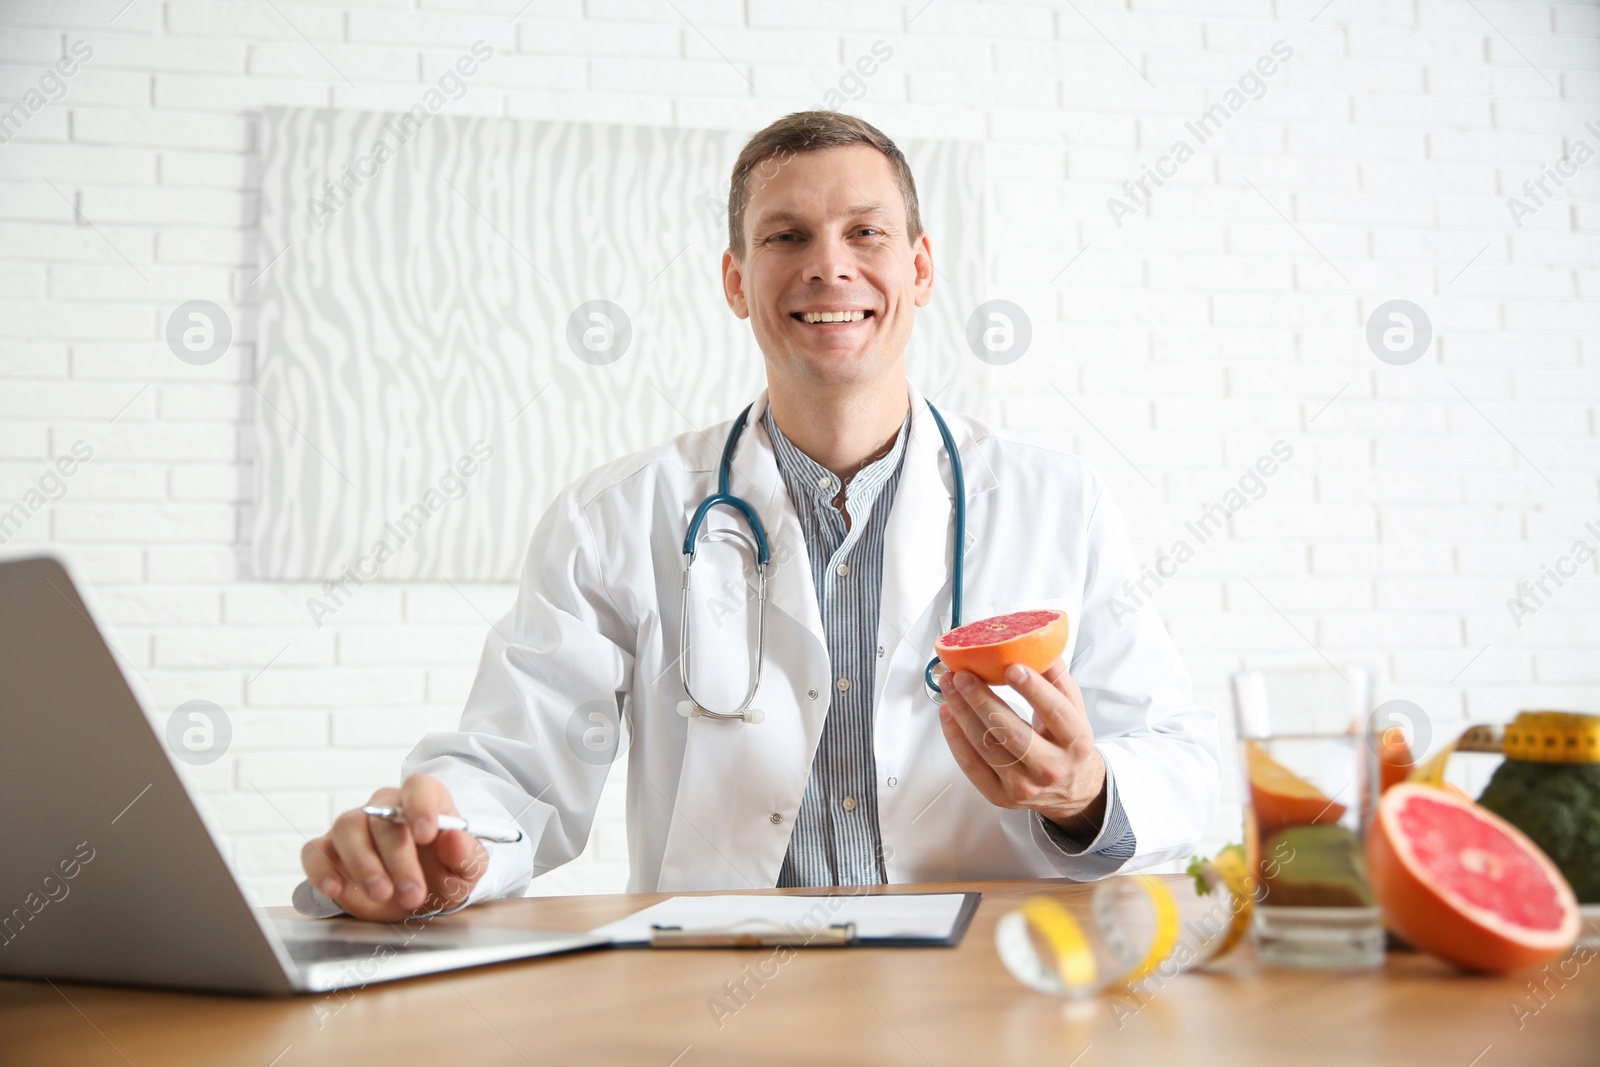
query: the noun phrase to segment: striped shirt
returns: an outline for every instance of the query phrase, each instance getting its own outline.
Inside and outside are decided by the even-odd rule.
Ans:
[[[862,467],[842,488],[850,523],[833,503],[841,491],[840,479],[796,447],[777,427],[768,405],[761,421],[774,447],[779,471],[795,506],[804,535],[834,682],[827,716],[777,886],[877,885],[889,881],[882,855],[873,736],[875,674],[881,651],[876,646],[883,575],[883,545],[910,428],[909,413],[888,453]],[[1135,840],[1108,769],[1106,822],[1094,841],[1086,844],[1037,814],[1048,837],[1066,856],[1095,856],[1116,866],[1134,854]]]

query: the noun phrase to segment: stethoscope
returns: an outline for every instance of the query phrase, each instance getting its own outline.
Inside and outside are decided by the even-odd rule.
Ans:
[[[678,703],[678,713],[687,718],[702,717],[715,720],[738,720],[752,725],[764,721],[763,711],[750,707],[760,683],[765,649],[766,569],[770,556],[767,538],[758,514],[747,502],[729,491],[730,468],[735,447],[753,405],[747,406],[733,423],[721,456],[717,492],[702,501],[691,518],[683,544],[684,564],[681,596],[679,675],[687,699]],[[706,540],[733,540],[747,547],[756,558],[757,634],[757,660],[744,700],[735,711],[721,712],[711,710],[697,700],[690,689],[690,572],[695,559],[702,522],[710,509],[725,504],[743,514],[754,541],[738,529],[712,529],[707,535]],[[951,465],[953,480],[954,549],[951,628],[961,625],[965,508],[964,477],[960,457],[948,427],[931,402],[926,402],[940,433]],[[945,701],[937,680],[946,671],[936,655],[924,670],[924,686],[929,698],[938,703]]]

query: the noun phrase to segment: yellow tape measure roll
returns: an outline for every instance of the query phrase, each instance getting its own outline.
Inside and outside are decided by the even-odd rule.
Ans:
[[[1531,762],[1556,763],[1600,763],[1600,716],[1558,711],[1522,711],[1508,726],[1474,725],[1467,728],[1460,737],[1411,772],[1410,780],[1434,786],[1443,785],[1445,765],[1454,752],[1501,753],[1508,759]]]
[[[1146,895],[1154,910],[1154,929],[1146,949],[1134,969],[1119,978],[1122,983],[1132,984],[1148,974],[1170,954],[1178,939],[1180,920],[1178,905],[1171,892],[1164,883],[1143,874],[1131,875]],[[1093,907],[1096,923],[1102,935],[1120,958],[1134,958],[1138,951],[1126,938],[1118,916],[1113,894],[1098,890],[1094,896]]]
[[[1001,957],[1013,974],[1030,986],[1041,991],[1062,994],[1086,992],[1097,986],[1098,970],[1090,944],[1079,924],[1065,907],[1051,898],[1035,897],[1026,901],[1020,909],[1003,918],[997,933],[997,944]],[[1048,959],[1035,950],[1030,936],[1041,938],[1051,951]]]
[[[1550,711],[1520,713],[1504,732],[1503,751],[1506,758],[1534,762],[1567,763],[1600,763],[1600,716]]]
[[[1060,900],[1045,896],[1032,897],[1002,918],[996,929],[996,949],[1006,967],[1021,982],[1038,991],[1066,997],[1086,997],[1113,987],[1130,985],[1153,973],[1173,952],[1178,943],[1182,920],[1180,905],[1165,881],[1146,875],[1119,876],[1096,884],[1091,900],[1089,922],[1083,922]]]
[[[1225,890],[1231,916],[1228,928],[1200,962],[1204,962],[1220,957],[1233,949],[1247,935],[1252,923],[1255,899],[1252,886],[1256,884],[1256,872],[1249,866],[1243,847],[1230,846],[1200,865],[1202,877],[1212,892],[1221,897]]]

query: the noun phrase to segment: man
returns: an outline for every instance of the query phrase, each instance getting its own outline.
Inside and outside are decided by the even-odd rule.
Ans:
[[[1189,853],[1215,812],[1220,763],[1213,712],[1191,703],[1188,677],[1153,610],[1121,618],[1108,606],[1132,571],[1122,518],[1096,475],[1077,457],[1032,445],[968,418],[946,415],[965,470],[966,546],[952,543],[953,472],[931,412],[905,374],[904,352],[916,312],[934,293],[933,253],[904,156],[884,134],[861,120],[825,111],[790,114],[754,137],[733,169],[724,284],[729,308],[752,324],[769,380],[735,443],[728,487],[758,513],[774,551],[757,724],[693,716],[678,675],[683,534],[699,502],[714,491],[728,423],[607,464],[565,488],[536,527],[514,609],[490,633],[459,732],[427,735],[408,758],[403,786],[374,792],[371,803],[403,807],[409,826],[346,812],[302,853],[308,880],[352,915],[382,920],[524,892],[533,876],[577,856],[587,840],[608,767],[584,738],[626,734],[632,891],[1056,876],[1085,880]],[[942,679],[943,705],[932,703],[921,686],[933,639],[948,626],[953,552],[966,562],[965,620],[1033,606],[1066,609],[1073,629],[1066,655],[1043,674],[1019,666],[995,689],[962,671]],[[696,614],[689,669],[695,697],[716,710],[735,709],[754,670],[752,602],[733,620]],[[522,842],[486,844],[461,831],[435,828],[440,812],[520,826]],[[707,530],[741,530],[738,513],[725,506],[708,513]],[[744,581],[696,587],[744,596]]]

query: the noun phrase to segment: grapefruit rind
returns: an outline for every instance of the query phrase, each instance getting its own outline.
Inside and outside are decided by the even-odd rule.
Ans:
[[[934,648],[941,662],[951,671],[968,670],[989,685],[1004,684],[1006,668],[1019,662],[1041,674],[1059,659],[1066,646],[1069,634],[1068,616],[1063,610],[1037,609],[977,620],[946,632],[935,641]]]
[[[1405,781],[1383,795],[1366,845],[1372,883],[1387,925],[1412,945],[1468,970],[1501,972],[1542,964],[1561,955],[1575,944],[1581,925],[1576,898],[1560,871],[1529,838],[1508,822],[1466,798],[1441,789]],[[1543,930],[1510,922],[1494,911],[1477,905],[1448,886],[1440,884],[1417,857],[1409,837],[1398,824],[1400,812],[1414,797],[1459,808],[1504,834],[1520,853],[1536,864],[1551,887],[1562,914],[1559,925]]]

